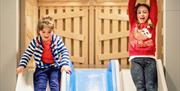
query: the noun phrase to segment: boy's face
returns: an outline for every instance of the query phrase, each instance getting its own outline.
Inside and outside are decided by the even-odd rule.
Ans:
[[[52,36],[51,38],[53,32],[52,29],[51,29],[48,27],[44,27],[40,32],[40,36],[41,36],[43,41],[47,41],[51,40]]]
[[[147,20],[149,16],[149,14],[148,9],[144,6],[140,6],[139,8],[138,6],[137,13],[137,18],[139,23],[145,23]]]

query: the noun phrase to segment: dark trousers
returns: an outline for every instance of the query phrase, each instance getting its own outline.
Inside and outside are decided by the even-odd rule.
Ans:
[[[34,91],[46,91],[47,83],[49,80],[50,91],[60,91],[60,69],[52,68],[47,68],[43,69],[37,68],[36,69],[34,73],[33,79],[34,87]]]
[[[146,57],[136,57],[138,58],[133,58],[131,61],[131,73],[133,81],[137,89],[137,91],[157,91],[157,72],[156,63],[155,59]]]

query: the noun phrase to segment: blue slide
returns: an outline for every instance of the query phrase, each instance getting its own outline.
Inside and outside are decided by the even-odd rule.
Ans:
[[[121,71],[119,71],[119,65],[118,60],[111,60],[107,69],[75,69],[73,70],[71,75],[67,74],[66,72],[62,72],[61,79],[61,91],[136,91],[136,89],[132,80],[130,73],[130,69],[121,69]],[[26,70],[28,71],[24,74],[18,74],[16,86],[16,90],[14,91],[33,91],[33,83],[32,78],[33,80],[33,75],[34,71],[32,70]],[[158,91],[168,91],[164,74],[163,67],[161,60],[158,60],[157,63],[158,81]],[[46,91],[50,91],[48,86]]]
[[[75,69],[73,70],[71,75],[68,74],[64,72],[62,73],[61,82],[61,91],[120,91],[119,78],[119,64],[117,60],[111,60],[107,69]]]

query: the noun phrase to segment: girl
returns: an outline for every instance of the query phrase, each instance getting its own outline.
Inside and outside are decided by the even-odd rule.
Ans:
[[[30,43],[28,47],[23,54],[21,58],[19,66],[17,69],[17,73],[19,73],[23,72],[26,67],[31,56],[34,55],[34,59],[36,64],[36,68],[33,76],[34,90],[35,91],[46,91],[47,80],[48,82],[49,80],[49,84],[51,91],[60,91],[60,68],[62,72],[64,70],[68,73],[70,73],[71,69],[70,68],[71,63],[69,58],[69,54],[67,49],[64,44],[61,38],[62,37],[56,36],[58,35],[53,34],[54,24],[52,18],[48,16],[45,16],[39,21],[37,31],[37,37],[33,39]]]
[[[133,81],[137,89],[137,91],[157,91],[157,73],[155,57],[156,46],[155,41],[156,32],[155,32],[157,21],[157,13],[158,15],[157,6],[157,1],[155,0],[150,0],[150,7],[146,4],[140,4],[138,3],[135,7],[136,1],[137,0],[129,0],[128,5],[128,10],[130,25],[129,44],[129,53],[131,64],[131,73]]]

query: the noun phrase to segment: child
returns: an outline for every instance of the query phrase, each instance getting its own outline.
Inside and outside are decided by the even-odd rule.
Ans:
[[[157,13],[158,15],[157,6],[157,1],[155,0],[150,0],[150,8],[148,5],[144,4],[137,4],[135,7],[136,1],[137,0],[129,0],[128,5],[128,10],[130,25],[129,44],[129,53],[131,65],[131,73],[133,81],[137,89],[137,91],[157,91],[157,71],[155,57],[156,46],[155,41],[156,32],[155,32],[157,21]]]
[[[26,67],[31,56],[34,55],[34,59],[36,64],[36,68],[33,76],[34,90],[35,91],[46,91],[46,86],[48,80],[51,91],[60,91],[60,69],[65,71],[68,73],[70,73],[71,69],[70,68],[71,61],[70,63],[69,55],[68,51],[63,42],[61,37],[57,36],[58,35],[53,34],[54,25],[53,20],[50,16],[45,16],[38,22],[37,33],[37,37],[33,39],[30,43],[28,47],[23,54],[21,58],[19,66],[17,69],[17,73],[21,73]]]

